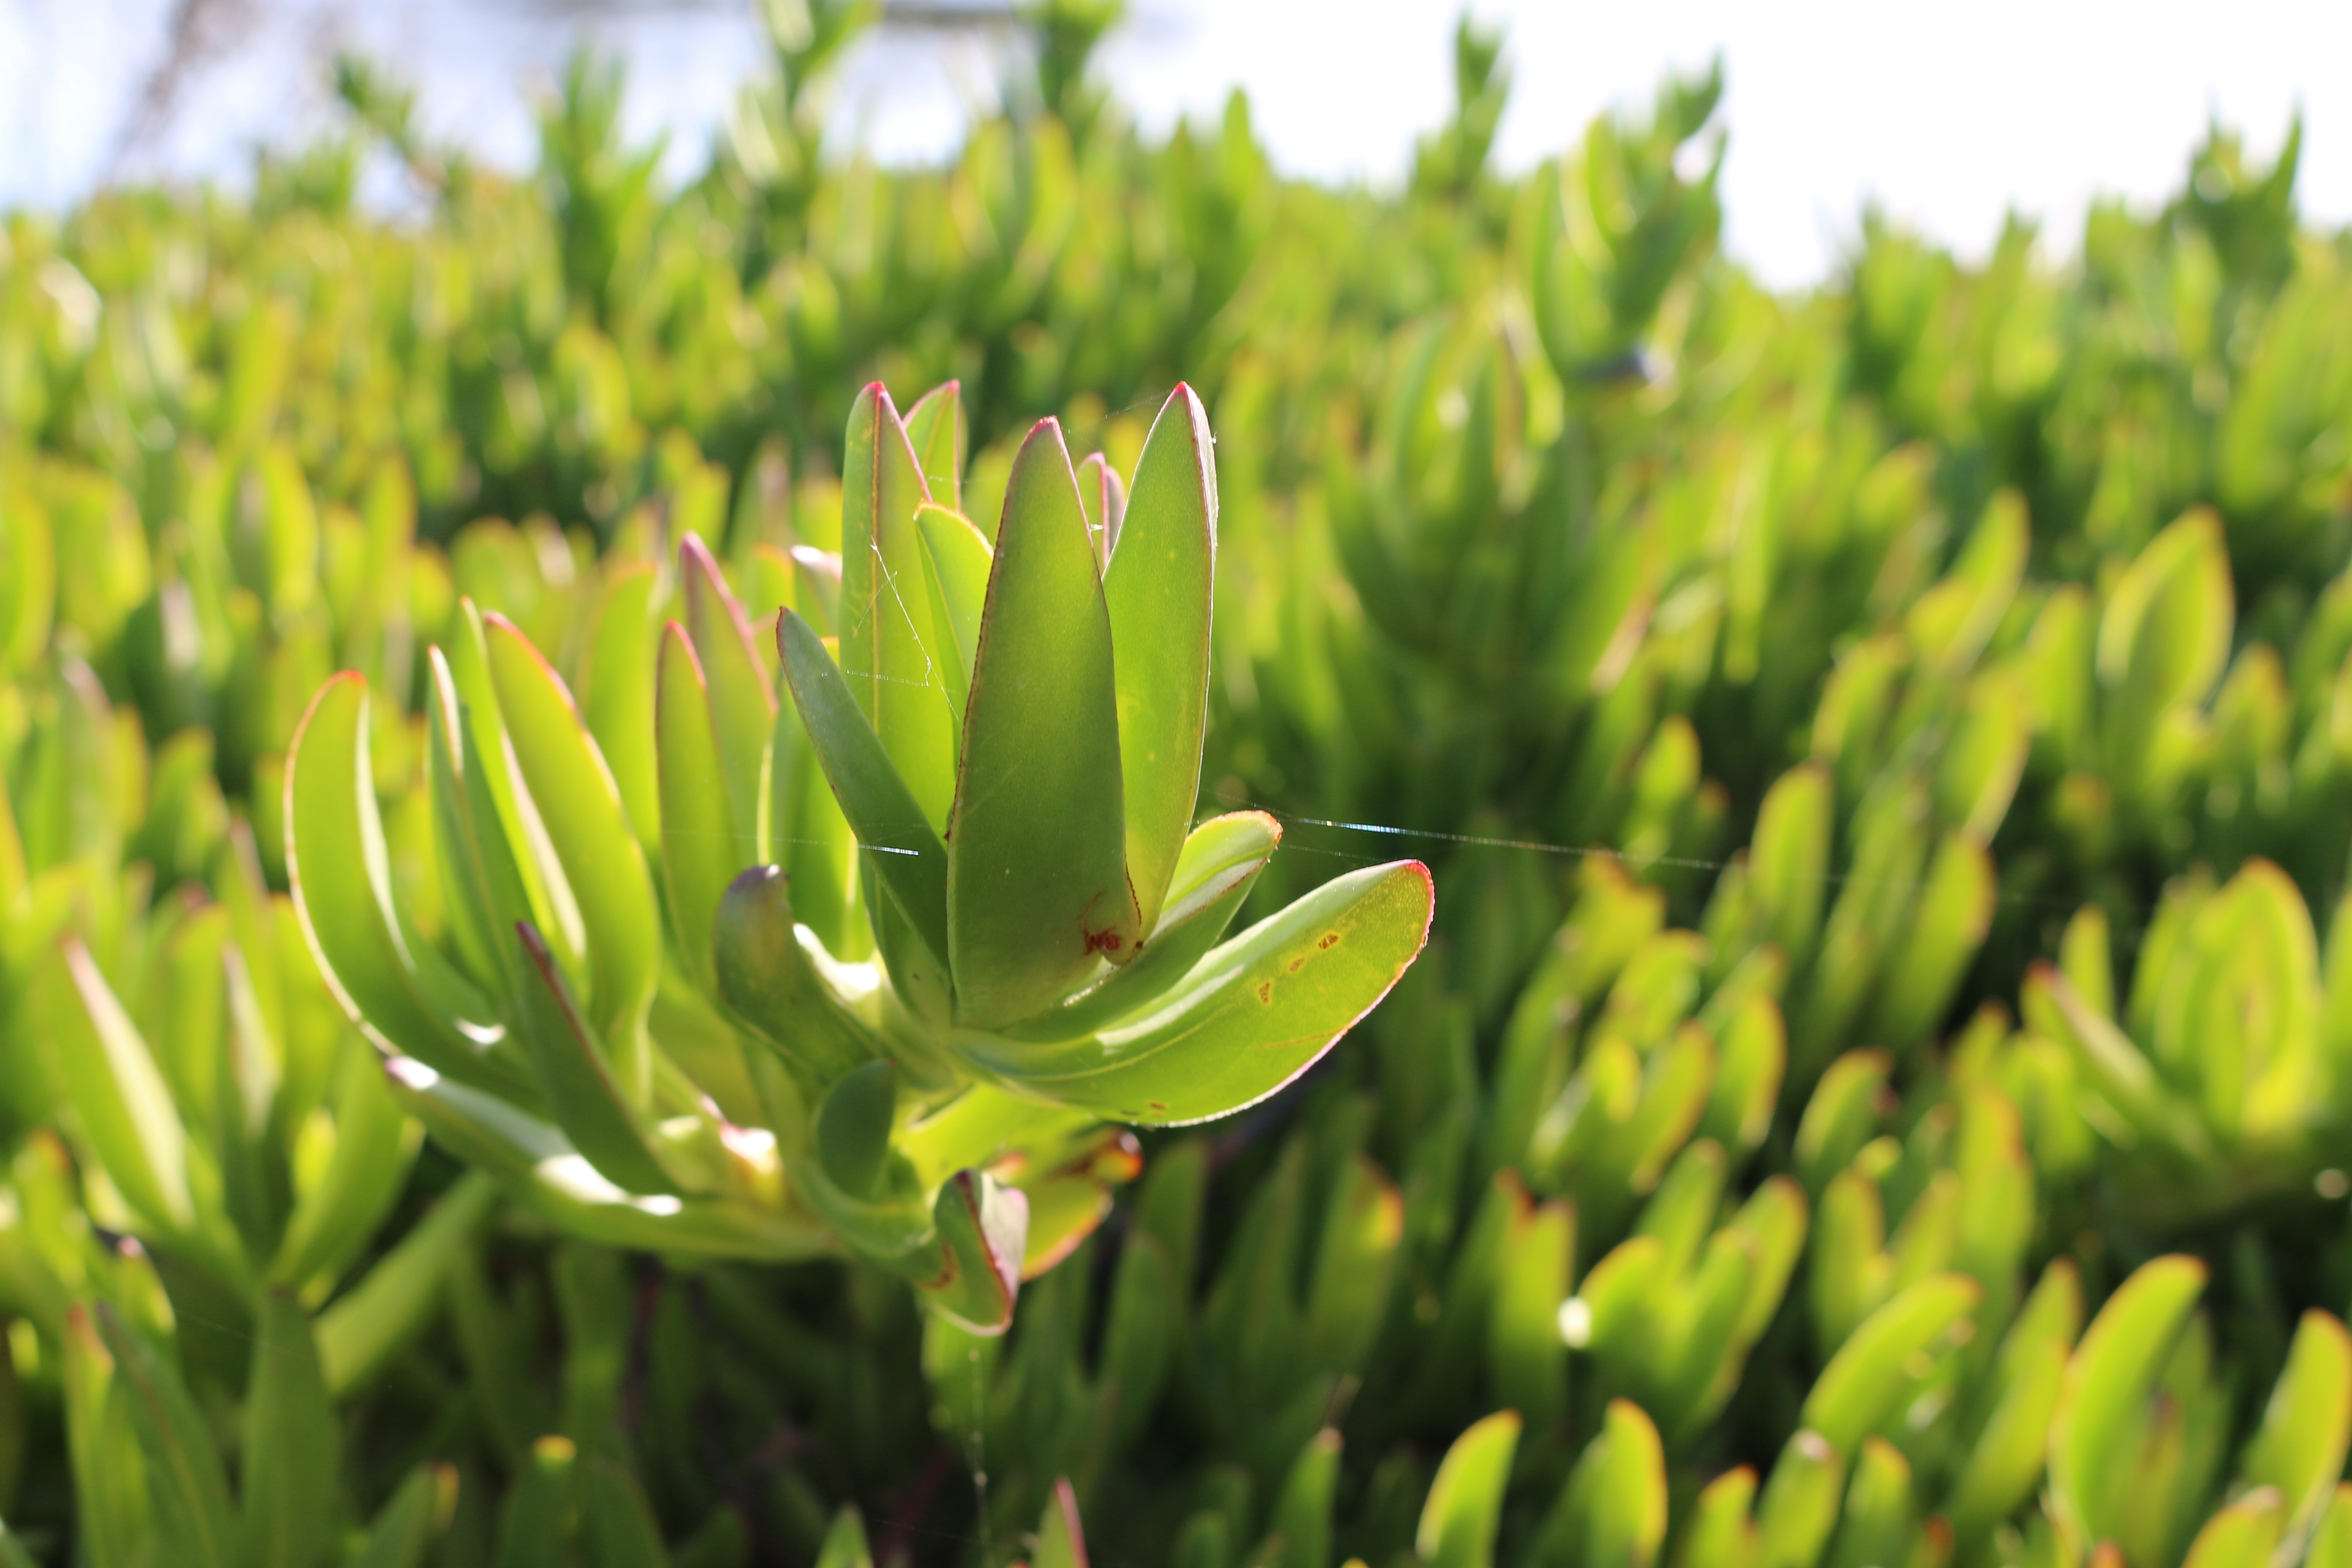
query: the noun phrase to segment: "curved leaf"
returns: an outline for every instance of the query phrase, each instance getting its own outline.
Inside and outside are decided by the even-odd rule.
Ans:
[[[1080,1037],[1141,1010],[1178,982],[1220,941],[1281,840],[1277,820],[1262,812],[1242,812],[1214,818],[1197,826],[1187,839],[1157,926],[1132,962],[1058,1007],[1003,1030],[1009,1037],[1049,1043]]]
[[[2088,1327],[2070,1365],[2052,1424],[2049,1476],[2053,1522],[2075,1542],[2086,1544],[2116,1534],[2131,1499],[2108,1496],[2116,1455],[2142,1439],[2145,1403],[2206,1280],[2207,1268],[2194,1258],[2173,1254],[2143,1265],[2112,1296]]]
[[[920,1283],[931,1306],[970,1332],[997,1335],[1010,1326],[1020,1283],[1028,1220],[1027,1196],[977,1171],[964,1171],[941,1186],[933,1211],[948,1267],[941,1276]]]
[[[716,912],[713,942],[718,993],[733,1016],[782,1054],[824,1083],[880,1054],[879,1041],[832,994],[803,946],[782,874],[774,867],[757,867],[741,874],[728,888]]]
[[[550,1108],[567,1138],[597,1170],[625,1191],[673,1194],[680,1189],[651,1149],[647,1134],[594,1043],[541,936],[525,921],[515,928],[530,973],[520,995],[517,1028],[536,1068]]]
[[[69,937],[61,945],[62,961],[74,1001],[51,1012],[57,1035],[53,1055],[83,1131],[120,1194],[149,1223],[170,1234],[185,1234],[196,1222],[187,1179],[187,1134],[164,1080],[143,1038],[79,940]]]
[[[530,1094],[527,1079],[484,1051],[492,1036],[476,1027],[467,1032],[428,1002],[405,931],[394,912],[389,858],[374,794],[369,751],[366,686],[361,676],[348,672],[333,678],[318,692],[295,735],[286,777],[287,865],[300,927],[328,984],[347,1014],[385,1051],[411,1056],[452,1077],[495,1089]]]
[[[1506,1409],[1481,1419],[1457,1437],[1442,1460],[1423,1510],[1415,1538],[1416,1552],[1426,1568],[1491,1568],[1506,1487],[1522,1424],[1518,1414]]]
[[[1895,1415],[1895,1408],[1917,1381],[1906,1368],[1915,1356],[1927,1351],[1961,1318],[1975,1309],[1982,1289],[1966,1275],[1939,1274],[1919,1281],[1878,1310],[1847,1339],[1817,1380],[1800,1415],[1801,1425],[1817,1433],[1841,1453],[1857,1451],[1864,1438],[1878,1431]]]
[[[525,634],[500,616],[484,617],[489,671],[514,756],[581,912],[588,941],[589,1010],[600,1043],[626,1075],[640,1044],[633,1038],[654,992],[661,938],[652,882],[612,774],[593,742],[568,690]]]
[[[1425,866],[1410,861],[1364,868],[1334,880],[1213,951],[1147,1016],[1078,1041],[1041,1047],[963,1030],[954,1042],[968,1060],[1023,1092],[1144,1125],[1173,1125],[1229,1114],[1271,1095],[1307,1068],[1383,997],[1423,949],[1433,908],[1433,885]]]

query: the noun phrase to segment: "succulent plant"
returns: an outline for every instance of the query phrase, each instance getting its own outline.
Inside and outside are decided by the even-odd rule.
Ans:
[[[1216,506],[1212,436],[1190,389],[1171,393],[1127,481],[1089,458],[1090,497],[1053,420],[1036,426],[1011,468],[1002,521],[985,531],[958,512],[962,419],[952,383],[900,416],[878,384],[861,393],[848,424],[838,590],[778,614],[772,659],[711,555],[691,534],[679,542],[680,613],[649,644],[658,584],[648,568],[605,586],[582,701],[510,621],[468,610],[457,645],[431,650],[428,730],[436,858],[450,916],[446,947],[420,933],[390,886],[372,783],[365,682],[347,674],[324,686],[303,721],[287,776],[288,859],[306,933],[347,1011],[387,1053],[391,1081],[435,1135],[586,1236],[677,1254],[788,1258],[846,1248],[906,1278],[959,1322],[1002,1329],[1022,1277],[1048,1268],[1090,1230],[1139,1155],[1116,1124],[1173,1125],[1232,1113],[1295,1079],[1387,992],[1422,948],[1433,904],[1428,873],[1412,861],[1354,870],[1229,938],[1226,931],[1280,837],[1263,814],[1192,820],[1206,710]]]

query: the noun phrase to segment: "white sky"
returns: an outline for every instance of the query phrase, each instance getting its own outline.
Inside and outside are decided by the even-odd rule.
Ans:
[[[1573,140],[1591,115],[1612,104],[1646,104],[1664,71],[1727,58],[1728,245],[1772,283],[1797,286],[1831,268],[1868,197],[1968,253],[1981,253],[2011,205],[2046,219],[2045,234],[2070,249],[2088,197],[2103,191],[2152,203],[2174,188],[2210,110],[2268,158],[2298,101],[2305,110],[2304,210],[2319,222],[2352,223],[2352,4],[2273,0],[2215,4],[1983,0],[1965,8],[1854,0],[1692,0],[1645,5],[1570,0],[1476,0],[1477,15],[1507,24],[1516,83],[1501,151],[1515,168]],[[1450,0],[1138,0],[1138,19],[1106,50],[1105,68],[1148,127],[1217,111],[1232,84],[1247,88],[1261,133],[1284,168],[1329,178],[1396,179],[1417,134],[1442,121],[1450,101]],[[325,99],[321,62],[337,44],[359,43],[420,86],[426,122],[511,163],[530,156],[530,104],[546,90],[569,43],[509,0],[244,0],[236,47],[195,85],[167,142],[135,168],[235,175],[250,144],[314,121]],[[0,0],[0,205],[65,201],[104,175],[134,83],[160,49],[167,0]],[[623,4],[583,27],[632,62],[630,121],[643,132],[669,128],[677,168],[698,165],[713,119],[760,52],[744,7],[718,1],[661,15]],[[987,47],[893,35],[868,47],[849,70],[841,108],[846,125],[888,155],[924,156],[952,143],[968,105],[990,89]]]

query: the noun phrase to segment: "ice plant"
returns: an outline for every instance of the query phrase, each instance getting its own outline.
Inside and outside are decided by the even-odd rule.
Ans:
[[[427,724],[433,845],[446,930],[430,933],[396,896],[374,793],[364,680],[345,673],[318,693],[296,742],[287,782],[288,858],[306,932],[344,1005],[383,1049],[399,1093],[445,1144],[509,1180],[558,1223],[597,1239],[670,1253],[782,1258],[846,1248],[905,1276],[959,1323],[1004,1325],[1021,1277],[1050,1267],[1090,1230],[1140,1156],[1120,1124],[1169,1125],[1229,1114],[1291,1081],[1381,997],[1422,949],[1433,902],[1426,869],[1410,861],[1352,871],[1229,939],[1226,931],[1280,838],[1273,818],[1249,812],[1193,823],[1208,685],[1216,502],[1212,439],[1198,397],[1180,385],[1160,412],[1128,484],[1095,458],[1076,468],[1052,419],[1021,447],[993,534],[958,511],[962,416],[951,384],[900,416],[878,384],[860,395],[848,426],[841,560],[801,552],[800,598],[777,615],[772,654],[710,556],[690,534],[679,545],[680,616],[653,631],[661,582],[645,563],[611,575],[593,633],[582,702],[513,624],[467,610],[453,647],[431,649]]]

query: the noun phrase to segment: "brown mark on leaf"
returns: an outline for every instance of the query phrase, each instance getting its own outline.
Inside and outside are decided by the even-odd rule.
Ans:
[[[1307,955],[1302,953],[1292,960],[1288,966],[1289,972],[1295,973],[1301,970],[1307,961]]]
[[[1079,918],[1085,951],[1090,955],[1118,952],[1123,945],[1123,937],[1115,927],[1097,931],[1088,927],[1086,921],[1102,897],[1098,892],[1087,904]]]
[[[1327,950],[1339,942],[1342,934],[1335,931],[1327,932],[1317,942],[1318,951]]]
[[[1257,997],[1262,1005],[1270,1005],[1272,999],[1273,984],[1271,980],[1262,981],[1257,989]]]

